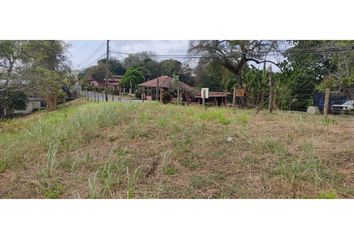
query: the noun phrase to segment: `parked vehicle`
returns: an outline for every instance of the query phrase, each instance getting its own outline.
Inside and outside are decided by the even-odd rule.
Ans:
[[[331,113],[335,113],[333,114],[340,113],[346,113],[353,112],[354,114],[354,100],[349,100],[347,101],[346,101],[342,104],[335,104],[331,105],[331,110],[330,108]]]
[[[337,104],[341,104],[348,100],[348,97],[343,95],[340,94],[342,93],[337,93],[331,92],[329,103],[329,107],[330,106]],[[315,94],[313,100],[313,106],[315,106],[319,107],[320,112],[323,113],[324,103],[325,94],[321,92]],[[329,110],[331,110],[330,108]]]

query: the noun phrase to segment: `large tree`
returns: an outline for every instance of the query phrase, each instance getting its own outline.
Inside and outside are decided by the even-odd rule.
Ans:
[[[65,96],[64,90],[68,88],[69,85],[73,83],[73,77],[70,73],[70,67],[66,57],[67,46],[64,41],[45,40],[43,41],[29,41],[29,44],[26,49],[29,57],[27,61],[31,66],[24,72],[23,76],[27,79],[29,79],[35,95],[43,97],[47,104],[49,110],[55,110],[57,105],[58,99]]]
[[[133,67],[139,67],[143,66],[146,59],[152,59],[152,55],[154,55],[150,52],[142,52],[138,53],[130,54],[124,59],[123,64],[126,69]]]
[[[277,63],[269,59],[267,56],[278,49],[278,41],[249,40],[204,40],[200,41],[191,41],[189,51],[190,54],[201,55],[206,59],[216,61],[220,63],[231,72],[234,74],[238,82],[238,85],[242,86],[242,78],[241,74],[244,67],[249,63],[259,64],[267,62],[277,64]]]

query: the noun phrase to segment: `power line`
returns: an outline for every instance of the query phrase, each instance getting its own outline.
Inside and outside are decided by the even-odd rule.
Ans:
[[[76,54],[80,52],[84,49],[93,42],[89,40],[86,40],[86,43],[79,49],[72,54]]]
[[[103,45],[104,47],[104,42],[101,42],[91,56],[83,61],[81,61],[81,63],[90,61],[102,47]],[[80,63],[79,65],[81,65]]]
[[[89,64],[86,65],[82,67],[83,69],[86,68],[90,67],[92,64],[96,64],[99,60],[103,58],[106,54],[104,54],[100,56],[93,61]]]
[[[257,54],[264,54],[267,56],[275,56],[279,57],[280,55],[284,55],[284,53],[292,54],[293,53],[328,53],[343,52],[347,52],[354,51],[354,46],[348,45],[350,46],[341,46],[343,47],[333,46],[312,47],[304,48],[296,48],[296,46],[290,47],[287,49],[280,49],[273,51],[269,51],[264,50],[255,52]],[[207,56],[194,54],[149,54],[149,56],[156,58],[168,58],[183,59],[187,60],[196,59],[207,58]],[[112,49],[111,53],[121,56],[128,56],[132,54],[136,54],[139,52],[133,52],[113,51]],[[97,53],[104,44],[103,41],[97,48],[94,52],[86,61],[91,60],[93,56]],[[87,44],[81,48],[81,50],[88,45]],[[116,42],[113,41],[116,46],[118,46]],[[234,54],[239,54],[238,52]],[[102,56],[98,57],[101,58]]]

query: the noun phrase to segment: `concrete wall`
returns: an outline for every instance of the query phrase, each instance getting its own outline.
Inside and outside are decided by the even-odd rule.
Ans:
[[[26,105],[26,109],[24,110],[15,110],[14,113],[17,114],[28,114],[32,112],[37,109],[40,109],[41,107],[41,101],[29,101]]]

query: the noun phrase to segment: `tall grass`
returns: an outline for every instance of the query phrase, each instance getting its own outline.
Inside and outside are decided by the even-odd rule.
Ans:
[[[128,166],[126,170],[127,174],[127,197],[128,199],[133,198],[135,197],[135,193],[136,187],[140,177],[141,171],[141,167],[139,166],[134,170],[133,174],[130,174]]]
[[[97,180],[97,173],[90,178],[88,180],[88,198],[94,199],[99,197],[100,194],[102,189]]]
[[[44,171],[48,176],[52,176],[54,172],[57,165],[56,155],[58,151],[58,145],[56,142],[52,142],[51,144],[50,142],[49,148],[46,155],[47,159],[46,165],[44,169]]]

